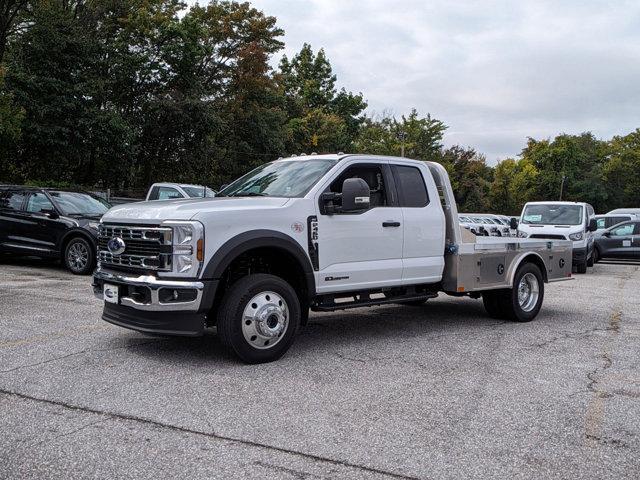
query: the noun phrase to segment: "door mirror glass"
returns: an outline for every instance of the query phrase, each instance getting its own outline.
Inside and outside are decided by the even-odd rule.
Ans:
[[[518,222],[516,218],[514,217],[513,216],[510,220],[509,227],[510,225],[510,229],[515,230],[517,230],[518,226]]]
[[[591,218],[589,221],[588,230],[591,232],[595,232],[598,228],[597,221],[595,218]]]
[[[370,191],[369,186],[366,181],[360,178],[349,178],[344,180],[342,188],[342,212],[350,212],[369,209],[370,205]]]

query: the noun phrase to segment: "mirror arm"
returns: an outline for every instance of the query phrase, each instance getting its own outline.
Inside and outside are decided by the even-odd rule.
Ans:
[[[322,213],[329,215],[332,215],[341,212],[341,206],[336,204],[336,201],[340,200],[342,196],[341,193],[327,192],[322,194],[321,200],[323,209]]]

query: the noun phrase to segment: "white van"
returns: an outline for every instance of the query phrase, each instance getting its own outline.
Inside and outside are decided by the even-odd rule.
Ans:
[[[597,229],[594,209],[590,204],[581,202],[565,202],[561,201],[553,202],[529,202],[525,204],[518,227],[518,236],[522,238],[542,239],[569,240],[573,241],[573,250],[572,259],[578,273],[586,273],[588,266],[593,266],[594,236],[593,232]]]

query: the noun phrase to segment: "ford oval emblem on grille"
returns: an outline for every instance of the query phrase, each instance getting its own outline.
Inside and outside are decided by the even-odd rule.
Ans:
[[[109,252],[115,255],[121,254],[125,251],[126,245],[123,239],[119,237],[113,237],[108,241],[107,246]]]

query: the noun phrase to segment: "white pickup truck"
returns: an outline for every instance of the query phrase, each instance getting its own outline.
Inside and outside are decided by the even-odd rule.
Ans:
[[[441,293],[483,299],[487,312],[493,317],[524,322],[536,318],[543,301],[545,283],[571,278],[571,242],[474,236],[459,226],[457,208],[446,171],[440,164],[390,157],[339,154],[293,157],[264,164],[226,187],[214,198],[135,203],[113,207],[101,220],[98,253],[99,265],[92,277],[95,296],[104,299],[103,320],[146,333],[198,336],[214,325],[222,343],[249,364],[276,360],[290,348],[299,327],[307,322],[309,310],[326,311],[391,303],[417,305]]]

